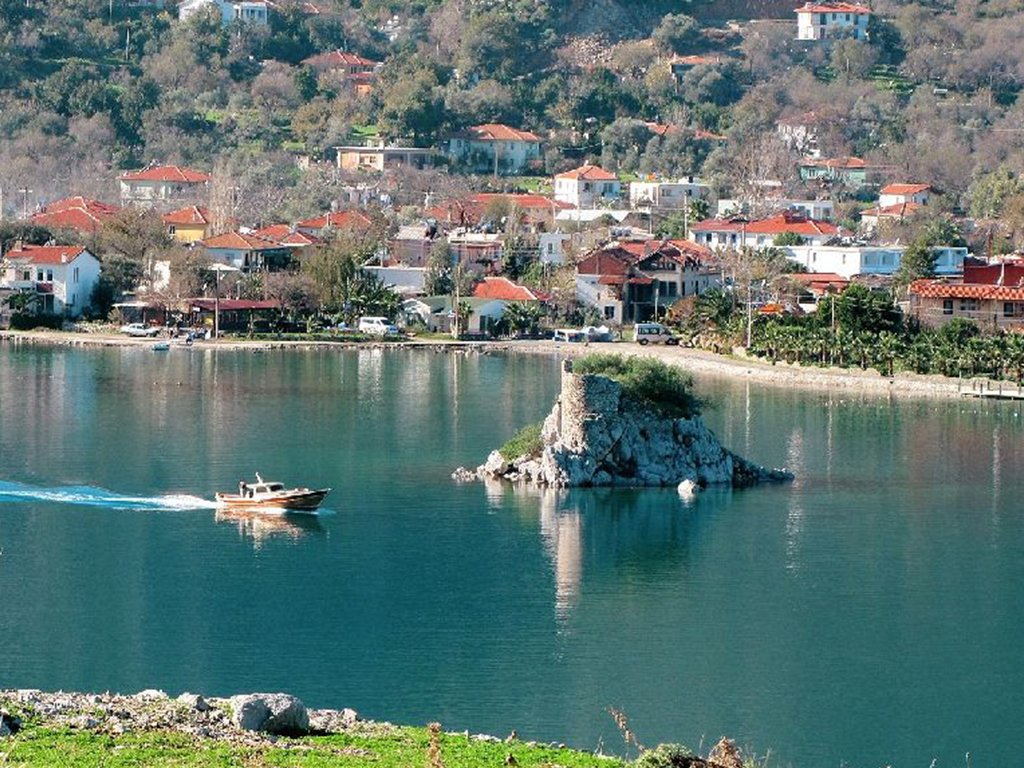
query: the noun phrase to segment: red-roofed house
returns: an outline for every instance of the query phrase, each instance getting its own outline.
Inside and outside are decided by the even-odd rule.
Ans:
[[[25,292],[35,296],[35,312],[78,317],[89,305],[92,292],[100,274],[100,261],[83,246],[43,246],[18,244],[0,258],[0,291],[7,293]]]
[[[720,64],[724,61],[720,55],[674,55],[668,60],[669,70],[672,75],[677,81],[681,82],[687,71],[698,66],[715,66]]]
[[[807,245],[822,245],[841,234],[841,229],[829,222],[812,219],[797,211],[786,210],[766,218],[752,221],[741,218],[717,219],[708,219],[690,226],[690,238],[695,242],[711,248],[760,248],[772,245],[776,237],[784,233],[792,233],[801,236]]]
[[[191,205],[162,215],[162,220],[166,227],[169,235],[177,241],[188,244],[192,244],[211,236],[212,232],[212,216],[206,207]]]
[[[878,207],[882,208],[904,204],[913,204],[917,206],[928,205],[934,189],[928,184],[916,184],[894,183],[887,185],[880,190],[878,202]]]
[[[147,205],[188,197],[198,198],[206,195],[211,178],[208,174],[179,166],[152,166],[138,171],[126,173],[119,177],[122,202],[126,204]]]
[[[208,238],[198,243],[205,249],[212,260],[224,264],[236,267],[244,273],[263,271],[274,271],[282,268],[289,263],[291,256],[291,249],[273,241],[251,233],[230,232]]]
[[[267,226],[256,230],[254,234],[293,249],[304,248],[320,242],[319,238],[299,231],[287,224],[280,223]]]
[[[360,96],[369,95],[372,91],[377,72],[382,63],[368,59],[353,53],[336,50],[330,52],[318,54],[305,59],[302,63],[312,68],[319,73],[330,73],[340,76],[341,80],[348,83],[356,94]]]
[[[857,40],[867,40],[871,9],[864,5],[844,2],[808,2],[796,9],[798,29],[797,39],[814,41],[838,37],[851,37]]]
[[[718,284],[718,273],[713,263],[714,256],[709,249],[688,241],[651,241],[614,242],[590,252],[577,265],[576,292],[578,301],[597,310],[605,320],[616,323],[640,322],[661,316],[667,308],[681,298],[699,294]]]
[[[594,208],[598,203],[617,201],[621,195],[621,185],[616,175],[594,165],[587,164],[573,170],[555,175],[554,180],[554,199],[579,208]]]
[[[548,296],[539,294],[527,287],[516,283],[504,277],[486,277],[474,287],[473,297],[483,299],[494,299],[509,302],[538,302],[547,300]]]
[[[962,280],[944,278],[915,280],[910,287],[910,313],[924,325],[933,327],[940,326],[959,316],[976,322],[983,331],[1011,330],[1024,330],[1024,265],[1006,263],[974,266],[965,263]]]
[[[98,201],[78,196],[53,202],[45,206],[42,210],[31,217],[32,223],[55,230],[72,230],[84,234],[93,234],[98,231],[103,222],[118,212],[118,208]]]
[[[304,234],[321,238],[325,236],[332,230],[341,230],[364,231],[370,228],[372,223],[369,217],[356,209],[332,212],[301,221],[296,224],[296,230]]]
[[[518,174],[531,165],[539,165],[541,157],[541,138],[531,132],[512,128],[503,124],[489,123],[472,127],[449,138],[449,157],[454,164],[474,172],[488,172],[508,174]]]
[[[901,222],[917,213],[923,206],[912,201],[884,206],[878,206],[863,210],[860,215],[863,228],[868,231],[877,229],[883,221],[896,222]]]

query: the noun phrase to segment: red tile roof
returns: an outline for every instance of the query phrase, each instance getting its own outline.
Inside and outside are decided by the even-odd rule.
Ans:
[[[595,165],[585,164],[579,168],[555,175],[555,178],[597,181],[610,181],[617,180],[617,176]]]
[[[97,201],[77,196],[53,202],[31,217],[32,223],[55,229],[68,229],[86,233],[95,233],[104,221],[117,213],[119,208]]]
[[[686,240],[650,240],[646,241],[623,241],[616,243],[614,247],[623,250],[636,260],[645,259],[655,255],[661,255],[677,260],[684,261],[688,258],[698,260],[710,258],[713,254],[711,250],[705,246]]]
[[[372,68],[381,63],[352,53],[336,50],[319,54],[304,59],[301,63],[317,68],[339,68],[362,67]]]
[[[271,240],[252,234],[237,232],[230,232],[208,238],[199,242],[203,246],[209,248],[219,248],[237,250],[272,250],[280,248],[279,244]]]
[[[82,246],[51,246],[23,245],[19,248],[13,248],[7,252],[6,257],[10,259],[22,260],[32,264],[65,264],[75,260],[84,253],[89,252]]]
[[[809,237],[832,236],[840,234],[840,229],[830,222],[817,220],[806,217],[801,214],[788,210],[760,220],[748,221],[739,218],[731,219],[707,219],[690,227],[693,232],[742,232],[753,235],[774,235],[790,232]]]
[[[355,210],[348,210],[329,213],[298,222],[297,228],[313,229],[318,230],[330,227],[342,229],[365,229],[371,225],[371,220],[364,214]]]
[[[535,301],[542,300],[542,297],[530,289],[503,277],[486,277],[474,287],[474,297],[479,298],[509,301]]]
[[[209,210],[205,207],[197,206],[188,206],[165,214],[161,217],[165,224],[181,226],[204,226],[209,225],[212,221]]]
[[[882,207],[876,207],[865,210],[861,212],[861,217],[893,218],[897,218],[901,219],[914,214],[923,207],[921,204],[912,202],[905,202]]]
[[[456,137],[463,138],[474,141],[516,141],[532,143],[537,143],[541,141],[540,137],[531,132],[513,128],[503,124],[495,123],[489,123],[470,127],[464,131],[456,134]]]
[[[692,66],[720,64],[722,60],[721,56],[689,55],[674,55],[670,60],[670,65],[677,65]]]
[[[948,283],[941,279],[921,279],[913,282],[909,290],[911,294],[922,298],[995,300],[1010,301],[1024,301],[1024,287],[1016,286],[1003,286],[983,284]]]
[[[318,238],[295,230],[288,224],[280,223],[267,226],[257,230],[253,233],[256,235],[283,245],[295,247],[300,247],[310,245],[319,242]]]
[[[837,2],[815,3],[808,2],[803,6],[794,10],[798,13],[843,13],[870,14],[871,10],[866,6],[842,2]]]
[[[919,184],[893,183],[887,185],[881,189],[880,194],[885,195],[912,195],[927,191],[931,189],[930,184]]]
[[[125,173],[118,178],[122,181],[157,181],[178,183],[195,184],[207,183],[212,179],[208,174],[198,171],[174,165],[168,166],[153,166],[138,171]]]
[[[829,158],[805,158],[801,165],[808,167],[839,168],[842,169],[862,169],[867,167],[866,161],[858,157],[848,156],[849,157]]]

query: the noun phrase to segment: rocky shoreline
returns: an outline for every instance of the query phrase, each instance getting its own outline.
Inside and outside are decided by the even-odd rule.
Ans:
[[[306,709],[300,700],[286,693],[256,693],[220,698],[184,693],[174,698],[154,688],[130,695],[114,693],[45,692],[35,689],[0,689],[0,763],[26,764],[18,757],[18,745],[23,736],[38,739],[43,731],[51,732],[47,742],[58,752],[45,764],[62,765],[61,744],[74,742],[76,733],[102,737],[91,754],[98,764],[107,756],[131,745],[148,744],[157,751],[168,750],[196,757],[187,764],[206,765],[200,755],[209,754],[209,743],[222,744],[245,758],[246,766],[267,750],[287,750],[298,755],[323,754],[331,760],[346,759],[345,765],[375,765],[382,759],[375,747],[408,738],[409,727],[361,719],[354,710]],[[483,756],[470,745],[476,744],[499,750],[505,765],[519,765],[512,751],[532,755],[537,765],[551,766],[552,749],[587,756],[587,766],[670,765],[682,768],[743,768],[749,764],[733,741],[722,737],[703,758],[678,745],[663,744],[648,750],[636,744],[641,754],[635,763],[611,755],[571,750],[563,744],[520,741],[514,731],[506,738],[466,732],[446,733],[452,740],[444,742],[458,764],[464,764],[467,755]],[[443,765],[440,750],[443,732],[439,723],[426,725],[428,765]],[[179,735],[173,743],[166,740],[167,734]],[[327,737],[326,743],[307,737]],[[216,757],[209,764],[224,764]],[[137,757],[127,764],[140,764]],[[349,737],[339,742],[331,737]]]
[[[676,486],[682,496],[690,496],[710,486],[748,487],[762,483],[791,481],[794,476],[786,470],[765,468],[728,451],[704,423],[696,406],[688,413],[667,417],[653,404],[637,402],[627,396],[619,382],[602,374],[575,374],[572,360],[562,361],[561,390],[552,409],[540,428],[539,443],[522,456],[505,456],[494,450],[476,472],[459,467],[453,474],[453,480],[502,480],[558,488],[600,486]]]
[[[675,346],[638,345],[630,342],[588,345],[542,340],[500,341],[411,340],[402,342],[371,342],[347,340],[283,340],[226,338],[218,341],[196,341],[192,350],[239,350],[266,351],[280,349],[427,349],[438,352],[543,354],[571,358],[597,351],[613,352],[628,356],[652,357],[677,366],[689,372],[752,381],[769,386],[790,389],[842,391],[870,396],[878,395],[923,398],[961,397],[973,387],[963,381],[942,376],[898,373],[891,377],[884,376],[872,369],[829,368],[809,367],[781,362],[775,364],[756,358],[743,356],[741,351],[729,356]],[[154,340],[129,338],[112,333],[83,333],[56,331],[0,331],[0,343],[18,344],[22,343],[59,346],[151,347]],[[980,379],[982,385],[995,390],[999,383]]]

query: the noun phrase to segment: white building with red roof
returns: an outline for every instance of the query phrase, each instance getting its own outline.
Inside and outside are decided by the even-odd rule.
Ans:
[[[910,203],[919,206],[927,205],[930,201],[933,191],[931,185],[927,184],[899,183],[891,183],[882,188],[879,193],[878,204],[880,208]]]
[[[450,137],[448,154],[452,163],[473,172],[503,174],[518,174],[532,166],[539,166],[541,161],[541,138],[534,133],[498,123],[489,123],[471,127]]]
[[[857,40],[868,40],[868,27],[871,14],[870,8],[864,5],[844,2],[808,2],[794,11],[797,15],[797,40],[815,41],[839,37],[850,37]]]
[[[271,9],[277,7],[268,0],[184,0],[178,7],[178,16],[180,20],[184,20],[191,16],[208,8],[215,8],[220,15],[223,24],[227,26],[233,23],[241,23],[259,26],[268,26]]]
[[[80,196],[76,196],[49,203],[31,217],[31,223],[54,230],[73,230],[82,234],[95,234],[106,220],[115,215],[120,208]]]
[[[235,231],[214,236],[199,242],[213,261],[233,266],[245,273],[279,270],[289,263],[292,255],[291,249],[272,240],[247,232]]]
[[[707,219],[690,226],[690,239],[697,243],[713,249],[761,248],[773,245],[776,238],[786,233],[799,235],[806,244],[821,245],[842,235],[840,228],[831,222],[813,219],[798,211],[786,210],[762,219],[750,220],[740,217],[721,219]]]
[[[92,292],[100,275],[100,261],[83,246],[23,245],[19,243],[0,258],[0,290],[7,293],[20,292],[32,294],[35,299],[34,306],[36,312],[77,317],[89,306]]]
[[[607,204],[618,200],[622,193],[620,181],[616,175],[596,165],[586,164],[578,168],[554,176],[554,199],[571,205],[577,208],[594,208],[601,204]]]
[[[207,173],[175,165],[148,166],[141,170],[122,174],[119,178],[121,199],[124,204],[131,204],[149,206],[184,198],[198,199],[206,196],[211,178]]]
[[[381,62],[369,59],[350,52],[339,50],[317,54],[304,59],[301,63],[310,67],[318,72],[331,71],[339,71],[348,75],[354,75],[364,73],[373,73],[380,66]]]

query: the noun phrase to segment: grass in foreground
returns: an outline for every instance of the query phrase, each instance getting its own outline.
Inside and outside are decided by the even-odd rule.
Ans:
[[[622,768],[625,764],[620,759],[601,757],[568,749],[528,745],[523,742],[498,743],[475,740],[462,735],[441,733],[437,738],[440,763],[427,757],[432,743],[428,728],[376,726],[369,730],[327,736],[281,739],[275,744],[254,745],[195,738],[183,733],[160,732],[113,735],[27,725],[15,736],[0,740],[0,765],[11,766],[78,768],[163,767],[204,768],[335,768],[408,768],[412,766],[442,765],[446,768],[516,765],[526,768]]]

